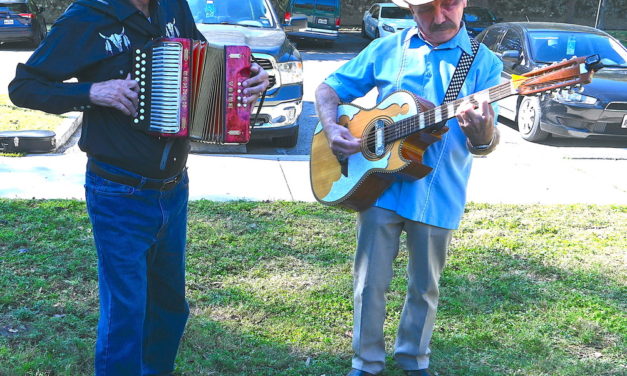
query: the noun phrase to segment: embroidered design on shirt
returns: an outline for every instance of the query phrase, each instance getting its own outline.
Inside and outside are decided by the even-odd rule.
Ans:
[[[180,34],[178,29],[175,24],[176,22],[175,17],[172,22],[168,22],[165,27],[166,29],[166,36],[169,38],[178,38]]]
[[[129,38],[125,34],[125,30],[122,26],[122,31],[119,35],[114,33],[107,37],[101,33],[98,34],[105,40],[105,49],[108,55],[112,55],[117,52],[122,52],[130,50],[130,42]]]

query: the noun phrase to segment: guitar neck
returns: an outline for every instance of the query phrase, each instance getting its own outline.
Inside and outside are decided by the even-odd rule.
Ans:
[[[485,99],[489,104],[515,94],[515,90],[510,81],[502,84],[492,87],[463,98],[450,102],[396,122],[390,127],[386,127],[385,132],[385,140],[389,143],[406,137],[421,130],[432,127],[434,128],[443,126],[444,122],[454,117],[462,104],[469,102],[476,106]]]

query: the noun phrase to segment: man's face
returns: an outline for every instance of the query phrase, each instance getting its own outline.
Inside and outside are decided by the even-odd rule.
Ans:
[[[423,36],[426,40],[434,45],[438,45],[448,41],[456,35],[459,29],[463,15],[463,11],[467,4],[467,0],[435,0],[429,3],[421,5],[410,5],[410,9],[413,15],[414,19],[418,25]]]

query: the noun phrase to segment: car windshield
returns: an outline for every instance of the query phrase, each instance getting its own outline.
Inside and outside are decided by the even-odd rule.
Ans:
[[[464,18],[466,22],[495,22],[495,17],[486,9],[471,9],[473,10],[466,9],[464,13]]]
[[[394,19],[411,19],[413,18],[411,12],[407,9],[396,7],[382,7],[381,10],[381,18]]]
[[[24,3],[6,3],[0,2],[0,14],[5,14],[12,13],[10,14],[28,13],[28,9],[26,4]]]
[[[196,23],[236,25],[251,27],[270,28],[275,28],[275,24],[272,12],[264,0],[188,0],[192,13]]]
[[[542,63],[550,63],[557,62],[577,56],[580,57],[596,54],[600,56],[603,64],[607,66],[623,67],[627,67],[627,50],[619,43],[612,39],[602,35],[579,32],[536,31],[529,33],[532,57],[534,61]]]

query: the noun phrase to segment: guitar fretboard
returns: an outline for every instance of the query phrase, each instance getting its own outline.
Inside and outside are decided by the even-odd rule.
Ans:
[[[454,101],[453,101],[404,119],[385,127],[384,133],[385,143],[390,143],[408,136],[421,130],[431,127],[435,129],[439,129],[448,120],[454,117],[461,105],[470,102],[476,107],[480,105],[480,101],[486,100],[491,103],[507,97],[514,94],[511,82],[507,82]]]

